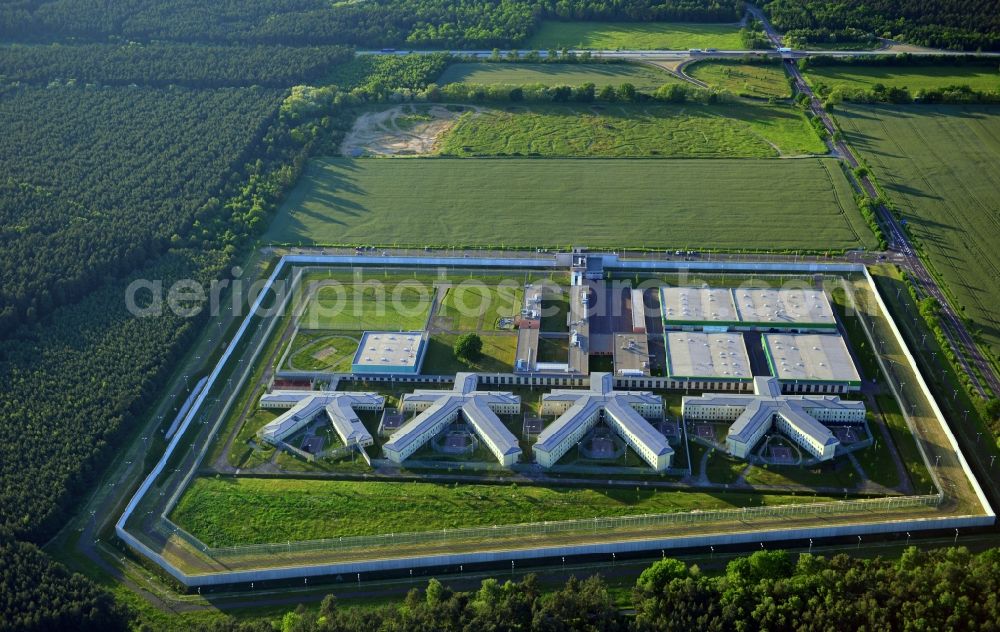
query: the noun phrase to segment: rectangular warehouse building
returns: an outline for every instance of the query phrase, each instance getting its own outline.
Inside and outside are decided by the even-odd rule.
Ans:
[[[731,288],[721,288],[661,287],[660,292],[661,315],[665,329],[701,330],[705,327],[735,327],[739,325],[739,319]]]
[[[765,330],[777,330],[797,332],[823,332],[836,330],[836,319],[825,292],[816,289],[726,288],[699,288],[665,287],[660,290],[662,320],[665,330],[722,331],[733,329],[746,331]]]
[[[841,393],[860,390],[861,379],[855,364],[843,338],[838,333],[825,334],[763,334],[762,343],[771,374],[777,378],[784,392],[825,393]]]
[[[665,339],[667,376],[671,381],[669,388],[687,388],[722,391],[733,390],[749,390],[753,377],[748,354],[742,334],[738,332],[710,333],[687,331],[669,331],[664,334]]]
[[[352,373],[358,374],[379,375],[395,374],[414,375],[419,374],[427,346],[425,332],[388,332],[368,331],[363,334],[359,347],[352,361]]]
[[[835,330],[836,322],[830,302],[822,290],[812,289],[736,288],[732,290],[740,321],[740,327],[746,329],[789,329],[799,331],[812,331]]]

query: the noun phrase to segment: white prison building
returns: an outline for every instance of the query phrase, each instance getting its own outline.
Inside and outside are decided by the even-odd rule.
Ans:
[[[704,394],[699,397],[684,397],[682,401],[682,413],[685,420],[723,421],[732,422],[727,438],[727,449],[734,457],[745,458],[765,434],[774,426],[817,459],[824,461],[834,457],[839,441],[822,422],[857,424],[864,423],[866,410],[863,402],[842,400],[833,395],[782,395],[779,381],[772,377],[755,377],[754,382],[754,394]]]
[[[651,393],[630,391],[614,392],[613,387],[613,375],[609,373],[593,373],[590,377],[590,390],[555,390],[543,396],[541,413],[560,416],[543,430],[533,448],[536,461],[544,467],[552,467],[571,448],[575,445],[602,419],[618,434],[625,439],[628,445],[656,471],[666,470],[670,465],[674,451],[661,433],[654,429],[644,416],[661,416],[663,412],[663,399]]]
[[[258,433],[261,439],[273,444],[277,444],[307,425],[319,414],[324,411],[335,431],[346,446],[355,445],[365,447],[373,444],[374,440],[357,415],[355,410],[378,411],[384,407],[384,397],[374,393],[352,392],[276,390],[261,397],[259,406],[266,409],[288,409],[287,411],[263,427]]]
[[[455,378],[455,386],[451,391],[419,389],[403,397],[402,411],[419,413],[391,436],[390,440],[383,445],[383,451],[387,459],[399,464],[452,423],[461,415],[476,434],[502,465],[509,466],[515,464],[521,452],[517,439],[496,415],[501,414],[518,414],[521,409],[520,397],[509,392],[495,392],[477,391],[478,377],[471,373],[458,373]]]

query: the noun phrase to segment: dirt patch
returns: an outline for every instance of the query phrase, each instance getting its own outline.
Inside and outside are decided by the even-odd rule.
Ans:
[[[350,157],[373,156],[412,156],[432,154],[438,150],[438,139],[449,130],[460,116],[467,111],[480,112],[480,108],[468,106],[414,105],[402,105],[385,110],[363,114],[359,117],[341,145],[341,154]]]

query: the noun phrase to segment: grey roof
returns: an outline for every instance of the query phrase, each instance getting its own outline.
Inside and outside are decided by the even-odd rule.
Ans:
[[[764,334],[763,343],[771,359],[776,376],[783,381],[799,380],[806,381],[860,382],[860,376],[844,340],[839,334]]]
[[[808,325],[813,324],[832,325],[836,323],[832,308],[824,291],[810,288],[734,288],[732,291],[740,321],[754,323],[766,323],[776,325]]]
[[[666,455],[674,452],[663,435],[653,428],[651,424],[631,407],[622,403],[618,398],[612,398],[604,405],[605,413],[611,416],[635,435],[637,441],[657,455]]]
[[[291,407],[287,411],[260,429],[263,436],[276,440],[280,440],[314,418],[318,414],[325,409],[333,427],[345,444],[351,444],[356,437],[359,441],[367,441],[371,436],[360,421],[353,409],[353,405],[367,405],[379,408],[384,405],[384,397],[374,393],[322,391],[296,391],[280,390],[264,394],[259,401],[263,404],[267,404]]]
[[[325,406],[326,412],[335,430],[346,445],[354,443],[369,443],[373,441],[372,436],[364,426],[352,407],[352,401],[346,398],[337,398]]]
[[[543,452],[555,452],[573,432],[603,410],[631,432],[642,445],[658,455],[668,454],[673,452],[663,435],[654,429],[632,406],[650,403],[662,404],[661,398],[649,392],[614,392],[613,387],[613,375],[602,372],[591,374],[590,388],[586,390],[557,390],[543,396],[543,401],[575,401],[568,409],[540,433],[534,447]]]
[[[463,403],[463,398],[452,395],[442,396],[430,406],[404,425],[391,436],[390,440],[384,444],[384,448],[402,451],[415,441],[426,431],[437,425],[448,422],[457,415]]]
[[[467,400],[461,409],[468,422],[478,434],[494,446],[499,453],[503,455],[520,453],[520,447],[517,439],[507,428],[493,411],[480,398],[474,397]]]
[[[452,421],[458,416],[459,412],[464,413],[467,423],[487,442],[492,443],[501,454],[510,454],[520,452],[518,441],[509,431],[492,409],[491,405],[520,404],[520,397],[509,392],[493,391],[476,391],[478,376],[473,373],[458,373],[452,390],[418,390],[404,396],[403,402],[432,402],[430,406],[396,431],[384,447],[392,450],[403,451],[414,441],[426,441],[428,437],[419,438],[428,430]]]
[[[752,377],[749,357],[742,334],[737,332],[721,333],[708,333],[684,331],[667,331],[665,337],[667,364],[670,377],[679,379],[692,378],[735,380],[747,380]]]
[[[837,443],[836,439],[827,427],[813,417],[808,411],[816,408],[850,410],[864,410],[864,403],[859,401],[846,401],[831,395],[784,395],[780,393],[780,386],[776,378],[756,377],[754,381],[755,393],[743,395],[735,394],[705,394],[700,397],[684,397],[682,406],[728,406],[745,408],[729,428],[729,436],[746,443],[763,424],[770,424],[773,415],[779,415],[799,430],[822,445]]]
[[[677,287],[661,287],[660,294],[662,314],[666,322],[703,323],[724,323],[735,322],[739,320],[732,293],[729,288]]]
[[[538,435],[534,448],[547,452],[553,451],[561,445],[570,434],[594,415],[599,413],[604,403],[592,397],[585,396],[578,399],[569,409],[550,424]]]

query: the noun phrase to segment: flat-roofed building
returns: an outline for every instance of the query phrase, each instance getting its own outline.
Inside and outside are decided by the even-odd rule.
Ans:
[[[416,416],[397,430],[382,447],[386,458],[396,463],[400,463],[461,417],[503,466],[510,466],[516,462],[521,453],[517,439],[506,427],[497,415],[502,414],[512,415],[521,412],[521,398],[509,392],[489,391],[477,391],[478,377],[472,373],[460,373],[456,376],[453,390],[436,390],[420,389],[404,396],[401,409],[405,412],[417,412]]]
[[[699,397],[684,397],[682,401],[682,415],[686,421],[731,422],[726,442],[729,453],[739,458],[746,458],[765,434],[775,427],[821,462],[834,458],[839,441],[824,423],[864,424],[866,410],[863,402],[842,400],[833,395],[783,395],[777,378],[759,377],[754,379],[754,394],[704,394]]]
[[[405,374],[412,375],[419,374],[427,346],[425,332],[417,331],[400,332],[382,331],[366,331],[363,335],[357,351],[352,361],[352,374]]]
[[[784,392],[829,393],[841,393],[861,389],[861,379],[856,366],[844,340],[838,333],[824,334],[763,334],[762,339],[763,349],[772,374],[780,381]]]
[[[734,288],[732,291],[739,318],[739,327],[746,329],[789,329],[802,331],[836,330],[836,320],[830,303],[824,291],[816,289],[800,288]]]
[[[661,287],[660,292],[660,305],[664,329],[700,330],[705,327],[735,327],[739,325],[739,318],[731,289],[727,288],[689,287]]]
[[[670,467],[674,451],[661,433],[654,429],[644,417],[663,416],[663,399],[649,392],[613,391],[614,377],[611,373],[593,373],[590,377],[590,390],[555,390],[543,396],[541,413],[559,416],[540,433],[533,449],[536,460],[543,467],[552,467],[600,421],[607,423],[645,461],[657,472]]]
[[[289,409],[263,427],[258,433],[261,439],[276,445],[307,425],[321,413],[325,413],[335,431],[345,446],[356,445],[362,447],[370,446],[374,440],[357,415],[356,410],[377,411],[384,407],[384,397],[374,393],[321,391],[278,390],[262,395],[259,404],[262,409]]]
[[[613,355],[615,374],[624,377],[638,377],[650,375],[650,355],[647,334],[621,333],[614,335],[614,346]]]
[[[646,309],[644,299],[644,291],[640,289],[632,289],[630,305],[632,321],[632,332],[644,334],[647,332],[646,325]]]
[[[689,331],[669,331],[664,333],[667,377],[672,381],[672,388],[694,388],[700,390],[747,390],[753,377],[748,354],[743,336],[740,332],[708,333]]]
[[[804,288],[717,288],[663,287],[660,291],[661,314],[665,330],[724,331],[728,329],[748,330],[831,331],[836,329],[836,321],[830,302],[823,290]]]

